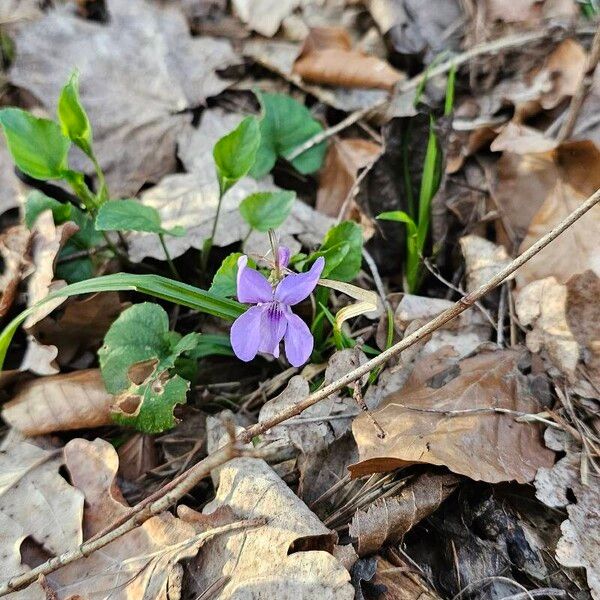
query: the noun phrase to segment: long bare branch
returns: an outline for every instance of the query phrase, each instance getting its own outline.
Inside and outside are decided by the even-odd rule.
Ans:
[[[451,307],[429,322],[387,350],[328,385],[318,390],[301,401],[266,420],[249,427],[239,434],[235,441],[209,455],[162,489],[162,496],[151,502],[146,501],[133,508],[126,521],[110,531],[85,542],[77,548],[53,558],[28,572],[11,578],[0,585],[0,597],[22,588],[35,581],[41,575],[46,575],[103,547],[141,524],[150,517],[169,508],[190,491],[215,468],[241,453],[240,445],[250,442],[254,437],[295,416],[334,393],[340,391],[372,370],[426,337],[474,305],[478,300],[497,287],[518,269],[559,236],[600,201],[600,190],[599,189],[551,231],[544,236],[478,289],[464,296]]]

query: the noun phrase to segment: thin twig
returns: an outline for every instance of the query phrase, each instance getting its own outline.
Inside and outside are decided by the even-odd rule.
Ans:
[[[53,558],[26,573],[13,577],[0,585],[0,597],[34,582],[41,575],[46,575],[99,549],[140,525],[150,517],[167,509],[190,491],[215,468],[244,452],[240,447],[277,425],[301,413],[310,407],[343,389],[426,337],[473,306],[475,302],[494,289],[566,230],[600,201],[599,189],[558,225],[476,290],[464,296],[451,307],[379,355],[357,367],[340,378],[311,394],[303,400],[274,415],[270,418],[249,427],[239,434],[235,441],[211,454],[165,486],[152,496],[131,509],[126,521],[117,525],[115,529],[91,539],[74,549]]]
[[[478,56],[485,54],[491,54],[514,47],[539,41],[553,34],[548,29],[520,34],[511,35],[478,45],[439,64],[412,78],[398,83],[393,95],[399,95],[417,88],[425,78],[432,78],[449,72],[453,67],[457,68]],[[351,113],[344,119],[337,124],[317,134],[293,150],[284,157],[290,162],[308,150],[364,118],[371,113],[380,110],[390,102],[390,98],[386,98],[378,103]]]
[[[567,112],[557,137],[558,142],[563,142],[569,138],[573,131],[582,106],[591,83],[588,78],[588,74],[595,69],[600,59],[600,27],[598,27],[594,36],[584,71],[582,72],[581,77],[575,92],[571,99]]]

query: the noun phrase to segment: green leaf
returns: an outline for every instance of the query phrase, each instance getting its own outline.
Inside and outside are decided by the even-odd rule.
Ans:
[[[237,262],[242,253],[232,253],[224,259],[221,265],[215,274],[213,280],[209,289],[209,293],[221,298],[234,297],[237,293],[237,277],[238,269]],[[255,263],[249,258],[248,266],[255,268]]]
[[[283,223],[291,211],[295,198],[295,193],[290,191],[276,191],[274,192],[261,192],[255,193],[249,196],[242,201],[239,208],[241,215],[252,228],[262,232],[266,232],[270,229],[275,229]]]
[[[321,124],[313,118],[309,110],[304,106],[289,96],[282,94],[272,94],[257,92],[257,96],[263,109],[263,116],[260,122],[261,139],[255,162],[250,172],[254,178],[259,179],[271,171],[278,157],[284,158],[299,146],[323,130]],[[308,174],[318,170],[322,165],[326,150],[326,143],[322,142],[304,152],[297,157],[291,160],[291,164],[302,174]]]
[[[100,366],[107,391],[115,395],[129,386],[128,369],[132,364],[156,358],[160,363],[171,355],[171,345],[168,337],[169,329],[169,321],[167,313],[162,307],[154,303],[146,302],[134,305],[127,309],[113,322],[104,339],[104,344],[98,352]]]
[[[64,223],[70,219],[72,210],[72,205],[67,203],[62,203],[55,199],[47,196],[38,190],[34,190],[28,195],[25,206],[25,224],[28,229],[32,228],[39,215],[46,210],[51,210],[53,215],[54,223],[59,224]]]
[[[174,426],[173,408],[178,404],[185,403],[190,383],[178,375],[171,373],[179,357],[195,350],[202,337],[199,333],[191,333],[183,337],[169,330],[169,319],[165,310],[157,304],[148,302],[132,306],[123,312],[111,326],[98,353],[101,371],[107,391],[113,394],[121,394],[114,400],[117,408],[112,414],[115,421],[148,433],[157,433]],[[135,365],[138,369],[137,377],[143,377],[143,381],[132,381],[130,368]]]
[[[251,116],[246,118],[232,131],[217,142],[214,147],[213,152],[221,194],[223,194],[238,181],[248,173],[254,164],[260,143],[260,129],[257,119]]]
[[[356,223],[352,221],[344,221],[328,231],[319,250],[326,253],[338,247],[335,253],[332,252],[331,258],[338,256],[343,250],[339,247],[342,243],[348,245],[348,249],[346,253],[342,255],[334,268],[329,267],[325,276],[331,279],[348,282],[353,280],[359,273],[362,262],[362,256],[363,240],[361,227]],[[326,269],[327,267],[327,256],[325,253],[326,259]]]
[[[20,170],[33,178],[41,180],[62,178],[67,170],[67,157],[71,142],[68,138],[64,136],[58,124],[50,120],[36,117],[26,111],[15,108],[5,108],[0,111],[0,124],[3,128],[9,151],[15,163]]]
[[[79,92],[79,74],[75,70],[72,74],[68,82],[62,89],[58,100],[57,113],[58,117],[63,133],[87,155],[93,157],[92,146],[92,129],[87,114],[80,101]]]
[[[123,405],[129,409],[135,407],[132,413],[126,412],[122,409],[111,412],[111,416],[115,422],[121,425],[132,427],[147,434],[160,433],[174,427],[177,422],[173,414],[176,405],[186,403],[186,396],[191,383],[178,375],[165,379],[166,371],[159,373],[157,369],[140,385],[133,384],[121,398],[117,397],[117,403],[121,399]]]
[[[0,369],[2,368],[10,343],[16,331],[29,315],[34,313],[47,303],[57,298],[64,298],[82,294],[95,293],[106,291],[137,291],[170,302],[189,307],[204,313],[228,320],[233,320],[239,316],[245,311],[245,307],[236,301],[217,297],[209,292],[184,283],[156,275],[137,275],[125,273],[117,273],[75,283],[64,287],[51,293],[42,300],[24,311],[12,320],[8,324],[0,334]]]
[[[84,281],[90,279],[94,276],[94,266],[91,258],[85,256],[62,262],[62,259],[69,257],[72,254],[81,250],[70,238],[61,250],[58,261],[55,268],[55,272],[56,278],[64,280],[69,284]]]
[[[135,200],[131,199],[109,201],[105,203],[99,208],[96,219],[95,225],[97,230],[104,231],[133,231],[180,236],[186,232],[182,227],[178,226],[170,230],[162,228],[158,211],[152,207],[146,206]]]

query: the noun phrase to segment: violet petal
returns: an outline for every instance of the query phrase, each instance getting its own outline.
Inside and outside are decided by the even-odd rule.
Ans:
[[[230,332],[230,340],[235,355],[243,361],[247,362],[253,359],[256,355],[259,349],[261,329],[261,322],[267,307],[263,306],[255,306],[250,308],[233,322]]]
[[[263,275],[254,269],[247,267],[248,256],[243,255],[238,258],[237,289],[237,297],[239,302],[253,304],[272,301],[273,297],[273,290],[271,285]]]
[[[289,248],[285,246],[279,246],[277,250],[277,263],[280,268],[285,268],[288,266],[291,255],[291,252]]]
[[[308,272],[304,273],[287,275],[278,285],[275,291],[274,299],[288,305],[295,305],[307,298],[316,286],[325,264],[324,257],[319,257],[312,266]]]
[[[309,358],[314,346],[314,339],[306,323],[298,316],[290,312],[287,316],[287,329],[284,337],[285,353],[288,360],[292,366],[298,367],[304,364]]]
[[[277,358],[279,355],[279,345],[285,334],[287,327],[286,315],[283,307],[274,302],[266,306],[262,316],[260,331],[260,339],[258,351],[270,354]]]

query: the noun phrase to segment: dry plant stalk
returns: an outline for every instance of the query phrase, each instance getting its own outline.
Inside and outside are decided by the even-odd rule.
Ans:
[[[149,518],[169,508],[191,490],[214,469],[235,457],[246,453],[241,446],[275,426],[299,414],[316,403],[345,388],[377,367],[383,365],[390,359],[429,335],[471,307],[480,299],[495,288],[565,231],[580,218],[600,202],[600,188],[550,232],[545,235],[483,285],[459,299],[455,304],[432,320],[379,355],[361,365],[337,380],[310,395],[302,401],[282,411],[271,418],[247,428],[237,436],[236,440],[214,452],[179,476],[156,493],[134,507],[123,523],[115,523],[110,531],[103,532],[72,550],[49,560],[28,572],[11,578],[0,585],[0,597],[34,583],[40,575],[46,575],[99,549],[140,525]]]

